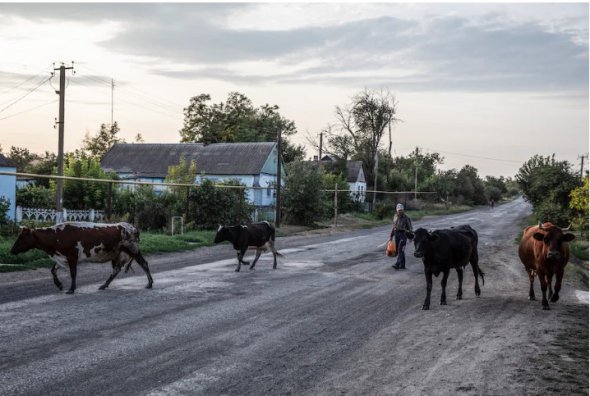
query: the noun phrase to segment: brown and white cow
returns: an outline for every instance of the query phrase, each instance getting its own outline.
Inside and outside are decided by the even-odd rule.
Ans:
[[[569,249],[568,242],[574,240],[575,236],[570,233],[563,233],[568,230],[563,230],[549,222],[536,226],[532,226],[525,228],[519,248],[519,256],[528,274],[530,282],[529,299],[535,301],[535,296],[533,286],[535,276],[538,275],[541,287],[543,297],[542,302],[543,309],[548,310],[549,308],[546,291],[548,285],[549,289],[548,297],[553,303],[558,301],[565,267],[569,259]],[[555,274],[556,280],[554,290],[552,287],[552,281]]]
[[[44,251],[54,263],[51,271],[55,285],[62,291],[63,287],[57,276],[57,267],[66,268],[67,263],[71,277],[71,285],[66,294],[74,293],[76,286],[77,263],[84,261],[102,263],[111,261],[113,270],[106,282],[98,289],[102,290],[107,288],[120,271],[123,265],[127,264],[127,269],[133,260],[137,261],[147,275],[148,281],[147,288],[152,288],[153,281],[147,262],[140,253],[139,246],[139,231],[129,223],[105,224],[82,222],[66,222],[50,227],[33,229],[24,227],[20,232],[11,250],[11,254],[15,255],[35,248]]]

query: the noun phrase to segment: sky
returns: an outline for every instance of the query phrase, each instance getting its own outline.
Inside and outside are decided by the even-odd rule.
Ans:
[[[307,158],[318,154],[307,142],[336,120],[335,107],[349,105],[354,95],[364,90],[387,90],[396,97],[398,122],[393,129],[393,155],[406,155],[416,147],[443,155],[442,169],[460,168],[467,163],[478,168],[480,176],[513,176],[527,159],[538,153],[569,161],[579,169],[580,155],[588,154],[589,118],[588,3],[328,3],[59,3],[0,3],[0,124],[0,146],[6,154],[11,146],[24,147],[35,153],[57,152],[57,132],[59,72],[51,78],[52,69],[73,63],[75,74],[68,72],[65,99],[65,151],[79,149],[85,134],[95,135],[103,123],[111,123],[111,114],[121,127],[120,136],[130,143],[139,132],[147,143],[179,142],[184,118],[183,110],[193,97],[207,92],[215,103],[225,101],[229,92],[242,92],[258,107],[264,104],[279,105],[281,115],[295,122],[298,132],[293,141],[307,146]]]

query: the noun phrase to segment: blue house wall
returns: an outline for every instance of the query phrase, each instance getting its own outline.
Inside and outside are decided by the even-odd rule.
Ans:
[[[10,205],[9,210],[7,215],[10,220],[15,221],[15,217],[16,213],[15,211],[16,205],[16,176],[0,175],[0,197],[4,197],[10,201]],[[16,167],[0,167],[0,172],[16,172]]]

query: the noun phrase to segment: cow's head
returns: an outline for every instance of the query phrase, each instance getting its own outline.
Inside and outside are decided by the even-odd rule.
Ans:
[[[540,232],[536,232],[533,234],[533,238],[544,243],[547,249],[547,259],[561,259],[562,245],[575,239],[574,235],[570,233],[565,233],[563,232],[569,230],[569,226],[566,230],[549,223],[544,224],[540,223],[538,227]]]
[[[224,241],[227,240],[227,230],[225,226],[221,225],[219,225],[214,239],[214,243],[219,243]]]
[[[32,229],[27,227],[23,227],[20,231],[18,236],[14,244],[11,249],[10,254],[14,255],[25,252],[35,247],[35,236]]]
[[[420,258],[424,257],[431,244],[438,239],[438,236],[429,232],[423,228],[419,228],[413,233],[406,231],[406,236],[411,240],[413,240],[415,249],[414,254],[415,257]]]

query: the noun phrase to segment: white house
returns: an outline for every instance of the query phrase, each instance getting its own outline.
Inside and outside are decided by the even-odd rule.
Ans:
[[[247,199],[257,207],[267,207],[275,204],[275,188],[277,169],[277,150],[276,143],[270,142],[252,142],[250,143],[221,143],[205,145],[200,143],[150,144],[143,143],[137,144],[117,143],[104,155],[101,161],[101,167],[106,171],[114,171],[121,179],[153,183],[163,183],[168,173],[168,167],[178,165],[182,155],[188,164],[194,160],[196,164],[197,175],[195,182],[199,183],[204,178],[216,181],[236,179],[247,187]],[[156,191],[165,189],[165,186],[154,186]],[[285,176],[284,166],[281,166],[281,176]],[[284,185],[284,177],[280,183]]]
[[[0,175],[0,196],[8,200],[10,204],[7,216],[10,220],[15,221],[16,193],[16,176],[6,175]],[[0,172],[7,172],[16,173],[16,166],[13,161],[1,154],[0,155]]]

